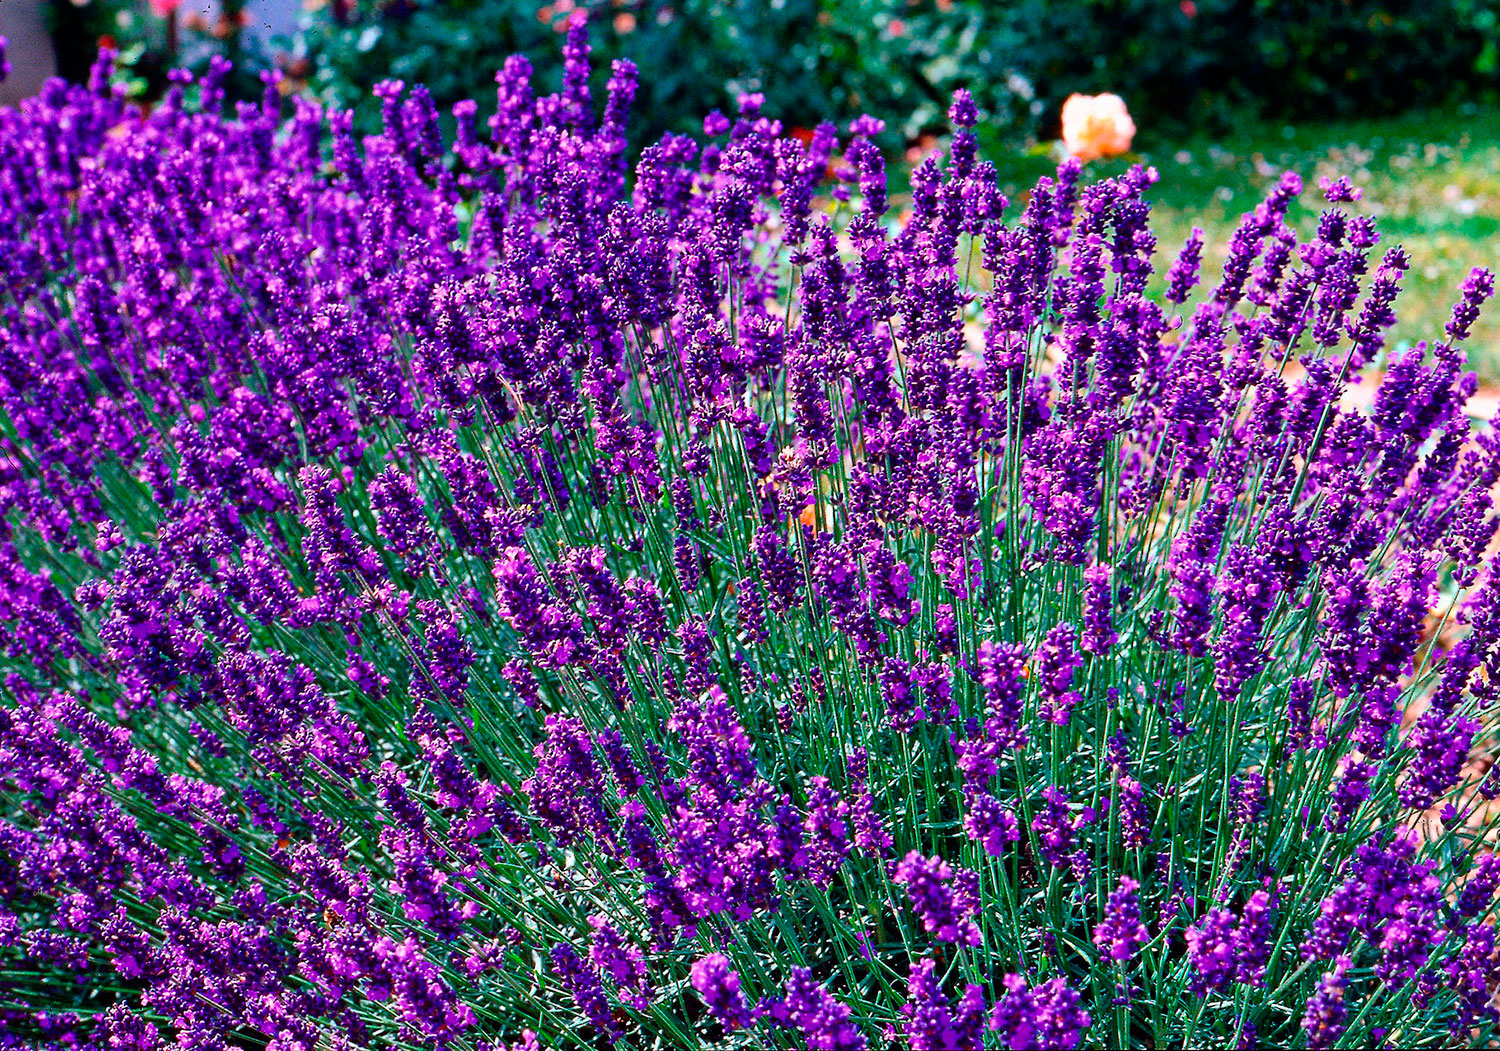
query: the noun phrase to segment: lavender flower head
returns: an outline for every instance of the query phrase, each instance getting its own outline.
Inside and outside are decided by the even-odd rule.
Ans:
[[[720,953],[712,953],[694,962],[690,974],[691,984],[702,998],[711,1016],[721,1023],[727,1031],[745,1028],[752,1023],[750,1008],[742,991],[739,975],[731,968],[728,958]]]
[[[895,866],[893,882],[904,887],[925,930],[940,941],[976,946],[980,944],[981,934],[972,917],[978,905],[977,885],[974,873],[955,869],[940,858],[924,856],[913,850]]]
[[[1109,894],[1105,909],[1105,916],[1094,931],[1093,942],[1107,958],[1120,963],[1128,962],[1139,947],[1150,938],[1141,918],[1140,906],[1137,896],[1140,886],[1139,882],[1128,877],[1121,877],[1117,888]]]

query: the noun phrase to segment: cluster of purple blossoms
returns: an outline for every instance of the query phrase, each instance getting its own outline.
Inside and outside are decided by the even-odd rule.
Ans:
[[[1117,888],[1109,894],[1103,919],[1095,929],[1092,941],[1108,959],[1121,963],[1129,961],[1139,947],[1149,941],[1149,934],[1142,920],[1137,894],[1140,888],[1139,882],[1129,877],[1121,877]]]
[[[265,76],[260,98],[228,105],[223,61],[171,81],[149,112],[127,102],[108,52],[83,86],[54,81],[0,123],[0,1047],[311,1051],[393,1046],[459,1051],[724,1043],[858,1051],[882,1040],[927,1049],[1379,1044],[1391,1033],[1422,1046],[1494,1039],[1499,869],[1488,849],[1477,749],[1500,689],[1500,575],[1495,572],[1500,435],[1476,419],[1465,347],[1495,279],[1476,269],[1433,342],[1389,346],[1408,255],[1380,242],[1352,180],[1329,180],[1316,216],[1300,214],[1301,179],[1286,172],[1235,230],[1219,275],[1198,230],[1159,275],[1146,166],[1090,182],[1072,161],[1011,202],[977,149],[975,101],[955,96],[948,144],[891,196],[875,117],[794,133],[750,93],[691,136],[631,142],[634,66],[594,77],[584,21],[572,23],[560,90],[546,94],[518,55],[497,74],[495,98],[440,114],[424,86],[382,81],[374,134]]]
[[[1220,989],[1235,981],[1254,986],[1263,984],[1266,961],[1272,947],[1273,934],[1269,893],[1262,890],[1253,893],[1245,903],[1238,918],[1228,908],[1211,909],[1201,922],[1187,931],[1185,937],[1190,962],[1196,974],[1195,982],[1201,990]]]
[[[742,991],[739,975],[730,967],[730,961],[721,953],[712,953],[693,963],[690,974],[691,984],[701,997],[710,1015],[729,1031],[744,1028],[752,1023],[751,1010]]]
[[[956,1010],[942,990],[933,959],[923,959],[912,963],[908,985],[907,1001],[901,1010],[906,1017],[902,1032],[911,1051],[962,1051],[969,1048],[982,1048],[988,1020],[983,987],[973,983],[966,984]]]
[[[1046,1048],[1070,1051],[1079,1045],[1091,1023],[1091,1014],[1080,1007],[1080,998],[1059,976],[1032,988],[1023,976],[1012,974],[1003,978],[1004,992],[991,1013],[990,1028],[999,1034],[1000,1046],[1010,1049]]]
[[[868,1046],[866,1038],[850,1020],[850,1008],[836,1000],[812,975],[808,968],[794,968],[786,984],[785,997],[773,1004],[769,1011],[770,1016],[782,1024],[799,1030],[809,1051],[861,1051]]]
[[[894,866],[893,882],[904,887],[924,929],[938,941],[977,946],[981,943],[981,932],[973,918],[979,903],[977,875],[973,871],[955,869],[939,857],[927,858],[915,850]]]
[[[1345,976],[1353,962],[1347,957],[1338,957],[1332,970],[1323,975],[1314,994],[1308,999],[1305,1013],[1301,1021],[1301,1028],[1306,1032],[1307,1046],[1311,1049],[1332,1048],[1344,1033],[1348,1009],[1345,1003]]]

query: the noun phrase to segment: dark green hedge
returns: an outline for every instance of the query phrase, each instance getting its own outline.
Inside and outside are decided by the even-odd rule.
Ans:
[[[1145,134],[1168,134],[1262,117],[1300,119],[1393,111],[1495,92],[1500,0],[1081,0],[577,0],[591,14],[598,57],[632,57],[643,70],[640,108],[655,125],[641,131],[687,130],[706,107],[730,106],[737,91],[764,91],[769,112],[806,127],[828,117],[845,120],[866,110],[892,119],[891,141],[942,127],[947,97],[959,85],[972,89],[988,119],[1014,135],[1055,135],[1058,107],[1071,91],[1112,91],[1124,96]],[[521,50],[534,58],[544,81],[557,79],[557,41],[570,0],[349,0],[342,25],[332,15],[338,0],[329,0],[298,37],[288,62],[324,100],[346,106],[368,97],[369,86],[388,75],[427,84],[441,103],[488,95],[490,77],[505,55]]]

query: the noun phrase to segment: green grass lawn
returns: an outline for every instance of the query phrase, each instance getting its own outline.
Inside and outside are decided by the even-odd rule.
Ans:
[[[1295,169],[1307,183],[1303,207],[1292,212],[1303,233],[1311,234],[1322,199],[1316,184],[1321,176],[1347,174],[1365,193],[1353,206],[1377,217],[1383,238],[1374,258],[1390,243],[1404,244],[1413,261],[1396,308],[1401,319],[1394,331],[1394,345],[1440,336],[1459,283],[1474,265],[1500,269],[1500,108],[1470,107],[1388,119],[1291,126],[1248,124],[1228,134],[1167,142],[1150,138],[1149,116],[1137,114],[1139,155],[1090,167],[1091,178],[1116,173],[1133,160],[1157,166],[1161,178],[1151,193],[1163,272],[1194,224],[1206,231],[1205,272],[1215,276],[1229,235],[1243,213],[1251,209],[1287,168]],[[1014,201],[1058,160],[1044,148],[1028,153],[993,144],[982,153],[998,163],[1004,188]],[[1500,304],[1492,300],[1468,342],[1472,364],[1486,383],[1500,383]]]

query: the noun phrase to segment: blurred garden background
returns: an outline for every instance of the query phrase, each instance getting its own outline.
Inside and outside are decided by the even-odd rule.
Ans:
[[[1302,0],[1020,0],[1002,5],[972,0],[315,0],[0,0],[0,34],[10,35],[17,72],[3,101],[14,101],[50,72],[81,80],[100,43],[119,49],[126,88],[147,103],[165,88],[170,68],[201,70],[215,53],[235,60],[239,95],[260,93],[260,69],[282,70],[281,87],[354,112],[368,131],[379,121],[369,90],[386,75],[428,85],[443,111],[461,98],[493,99],[493,73],[507,54],[526,52],[544,81],[561,82],[557,37],[580,8],[589,16],[598,58],[630,57],[644,70],[636,143],[666,131],[694,132],[697,115],[749,91],[766,95],[765,112],[796,128],[873,113],[887,120],[883,144],[893,161],[914,158],[942,144],[946,103],[955,87],[969,87],[981,107],[987,149],[1013,198],[1064,155],[1059,140],[1061,106],[1071,94],[1114,93],[1123,99],[1138,130],[1127,154],[1091,163],[1095,176],[1138,162],[1155,165],[1162,176],[1154,191],[1166,259],[1195,225],[1206,230],[1210,264],[1234,223],[1289,166],[1308,178],[1347,173],[1365,191],[1362,203],[1412,255],[1397,340],[1423,339],[1439,329],[1458,283],[1471,267],[1500,264],[1500,0]],[[1470,343],[1486,384],[1500,383],[1500,320],[1491,311]]]

